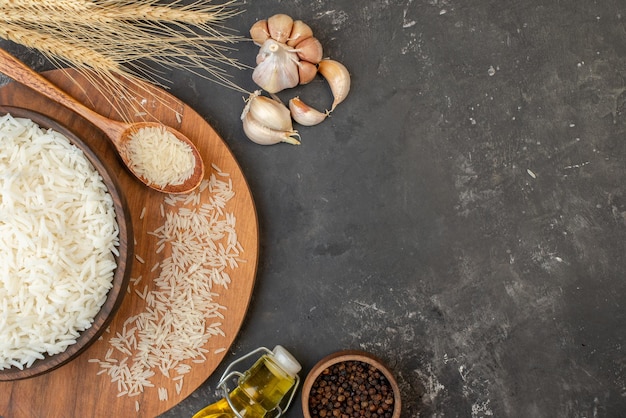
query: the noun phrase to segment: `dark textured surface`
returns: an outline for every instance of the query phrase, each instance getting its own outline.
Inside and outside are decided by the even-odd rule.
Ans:
[[[352,75],[352,92],[324,124],[300,129],[303,145],[258,146],[245,139],[239,119],[243,95],[187,74],[174,74],[171,92],[203,115],[229,144],[249,181],[258,208],[261,236],[261,255],[256,287],[247,319],[227,359],[227,363],[257,347],[283,344],[304,364],[303,376],[322,357],[340,349],[364,349],[382,358],[395,373],[403,393],[404,417],[626,417],[626,245],[626,6],[622,0],[520,1],[393,0],[321,1],[243,1],[244,13],[229,22],[244,35],[253,22],[281,11],[307,22],[325,47],[325,55],[345,63]],[[187,416],[219,397],[215,387],[225,364],[201,388],[162,418]],[[323,80],[280,95],[287,99],[297,94],[309,102],[327,108],[332,100]],[[257,47],[241,43],[235,56],[253,66]],[[247,90],[254,90],[250,70],[234,72],[236,82]],[[301,417],[299,401],[286,416]]]

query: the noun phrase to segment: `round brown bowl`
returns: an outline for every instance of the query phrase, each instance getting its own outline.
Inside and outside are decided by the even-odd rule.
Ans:
[[[387,367],[376,357],[366,352],[355,350],[346,350],[331,354],[318,362],[312,369],[307,376],[304,382],[302,392],[302,407],[304,418],[318,418],[320,415],[313,415],[310,410],[309,403],[313,387],[322,374],[327,374],[336,365],[340,363],[355,362],[365,363],[373,367],[382,373],[388,382],[393,395],[393,401],[392,418],[399,418],[401,411],[401,399],[399,387],[393,375]],[[325,416],[330,418],[332,414]]]
[[[0,115],[10,113],[13,117],[28,118],[43,128],[50,128],[66,136],[70,142],[82,151],[101,176],[112,198],[117,222],[119,226],[119,254],[116,258],[117,267],[114,272],[112,286],[102,307],[96,315],[90,328],[83,331],[75,343],[67,347],[66,351],[50,356],[44,355],[45,359],[37,360],[29,367],[22,370],[16,367],[0,370],[0,381],[10,381],[28,378],[43,374],[51,371],[74,359],[96,341],[108,325],[122,302],[128,285],[132,257],[134,249],[131,219],[124,196],[113,173],[82,140],[67,128],[59,123],[41,114],[27,109],[5,106],[0,106]]]

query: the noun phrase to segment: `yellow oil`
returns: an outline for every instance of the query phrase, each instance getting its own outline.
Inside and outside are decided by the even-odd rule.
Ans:
[[[261,418],[276,407],[295,384],[295,377],[289,375],[276,365],[270,356],[262,356],[249,370],[245,372],[238,385],[229,395],[231,401],[241,416],[248,418]],[[204,408],[194,415],[193,418],[231,418],[236,416],[230,407],[226,399],[221,400]]]

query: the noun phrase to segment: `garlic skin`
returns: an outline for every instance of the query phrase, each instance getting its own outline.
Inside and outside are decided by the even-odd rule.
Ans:
[[[294,47],[295,51],[300,59],[306,61],[310,62],[314,64],[318,64],[322,60],[323,56],[323,48],[320,42],[316,37],[310,37],[305,39],[300,42]]]
[[[314,126],[324,121],[329,114],[329,112],[321,112],[303,102],[300,98],[296,96],[289,101],[289,109],[294,120],[301,125],[306,126]]]
[[[309,38],[313,36],[313,32],[311,28],[307,24],[300,20],[293,21],[292,31],[287,41],[287,45],[294,46],[303,40]]]
[[[313,32],[310,26],[300,20],[293,20],[290,16],[283,14],[276,14],[268,18],[255,22],[250,29],[250,35],[253,42],[261,47],[256,57],[257,66],[253,73],[253,79],[258,86],[272,94],[295,86],[299,84],[306,84],[313,80],[317,71],[317,64],[323,57],[323,49],[321,43],[313,36]]]
[[[298,64],[299,60],[296,53],[285,44],[282,44],[271,38],[264,42],[257,56],[257,65],[253,72],[252,79],[258,86],[270,93],[276,93],[285,89],[294,87],[299,84]]]
[[[261,95],[261,91],[258,90],[250,94],[246,101],[246,105],[243,110],[241,116],[244,132],[249,139],[254,142],[263,145],[271,145],[281,142],[285,142],[296,145],[300,144],[298,132],[293,129],[291,114],[287,107],[278,101]]]
[[[296,20],[285,14],[276,14],[264,20],[259,20],[250,27],[250,35],[254,43],[260,46],[252,79],[260,88],[268,92],[272,98],[265,97],[258,91],[251,93],[241,117],[247,136],[255,142],[266,144],[281,142],[299,143],[299,136],[293,128],[292,121],[304,126],[314,126],[325,120],[336,107],[346,99],[351,87],[351,79],[347,68],[339,62],[331,59],[324,59],[322,44],[314,35],[310,26],[300,20]],[[298,97],[291,99],[287,108],[275,94],[283,90],[306,84],[314,80],[318,72],[327,82],[334,97],[330,110],[319,111],[305,103]]]
[[[294,22],[292,18],[285,14],[276,14],[267,19],[267,22],[270,36],[275,40],[280,43],[286,43],[291,34]]]
[[[344,101],[350,90],[350,83],[351,85],[350,75],[347,69],[344,65],[337,61],[329,59],[322,59],[318,65],[318,72],[327,80],[334,98],[332,106],[330,110],[332,113],[338,104]]]
[[[303,85],[307,84],[313,80],[317,74],[318,70],[316,65],[306,61],[300,61],[298,64],[299,84]]]
[[[280,131],[293,131],[293,126],[290,111],[284,104],[278,101],[261,95],[261,91],[257,90],[249,96],[245,107],[243,111],[242,118],[249,112],[253,118],[261,123],[268,128]]]
[[[269,32],[267,20],[263,19],[258,21],[251,26],[250,31],[250,35],[253,42],[258,46],[262,46],[265,41],[271,37]]]
[[[272,129],[264,125],[253,117],[249,112],[244,115],[242,115],[243,127],[244,132],[249,139],[254,142],[261,145],[272,145],[284,142],[294,145],[298,145],[300,144],[298,132],[294,130],[288,131],[283,131]]]

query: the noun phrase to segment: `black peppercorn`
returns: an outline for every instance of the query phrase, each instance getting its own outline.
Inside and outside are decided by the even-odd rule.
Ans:
[[[390,416],[393,409],[394,395],[386,378],[375,366],[359,361],[345,361],[333,365],[324,370],[313,383],[309,400],[309,411],[312,417],[368,417],[373,418]]]

